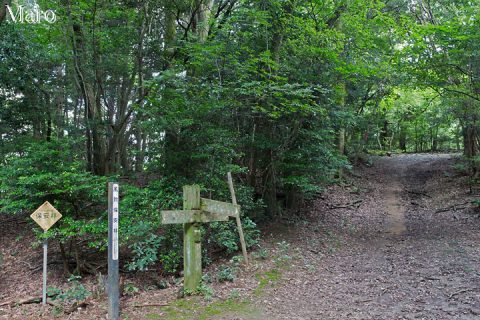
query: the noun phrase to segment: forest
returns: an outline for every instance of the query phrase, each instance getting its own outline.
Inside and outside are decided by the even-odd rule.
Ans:
[[[120,236],[121,268],[127,275],[145,273],[155,268],[161,276],[180,276],[183,264],[182,225],[161,225],[160,210],[181,208],[183,185],[198,184],[205,197],[231,202],[226,176],[230,171],[234,178],[248,250],[259,251],[267,229],[282,221],[307,219],[305,210],[335,186],[346,185],[357,167],[370,168],[378,157],[433,153],[462,153],[455,168],[462,169],[471,187],[476,184],[480,170],[478,123],[480,95],[480,1],[472,0],[113,0],[2,0],[0,11],[0,221],[20,221],[20,229],[36,236],[31,240],[38,245],[48,236],[65,280],[71,275],[89,277],[106,267],[107,229],[107,182],[116,181],[120,184]],[[205,265],[237,255],[240,249],[235,221],[202,224]],[[28,217],[45,200],[51,202],[64,217],[45,234]],[[44,19],[35,20],[35,12],[44,12]]]

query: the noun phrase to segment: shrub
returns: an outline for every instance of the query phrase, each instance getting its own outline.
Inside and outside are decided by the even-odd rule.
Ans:
[[[82,155],[76,151],[83,142],[67,138],[46,142],[36,142],[27,146],[22,154],[10,154],[5,159],[6,165],[0,168],[0,212],[11,214],[33,211],[47,199],[62,213],[63,218],[45,235],[60,241],[63,246],[63,258],[69,260],[75,256],[77,260],[77,273],[92,272],[84,262],[82,253],[92,247],[96,252],[106,250],[108,217],[106,207],[106,185],[108,180],[118,180],[118,177],[101,177],[85,171],[87,167]],[[182,261],[183,238],[181,225],[163,226],[160,219],[160,210],[180,208],[182,201],[182,186],[190,182],[176,176],[164,176],[148,182],[145,187],[139,187],[125,181],[120,183],[120,244],[122,248],[129,247],[131,254],[131,258],[127,265],[128,270],[145,270],[158,262],[165,273],[176,273],[181,269]],[[228,222],[205,224],[206,234],[204,238],[206,244],[224,248],[227,255],[239,250],[239,239],[234,220]],[[256,224],[247,216],[262,207],[262,203],[253,201],[251,189],[240,185],[237,192],[239,201],[242,205],[242,217],[247,247],[257,244],[259,234]],[[199,174],[193,182],[203,185],[203,195],[214,199],[227,201],[231,198],[224,174],[216,173],[212,175]],[[45,236],[40,229],[35,227],[39,239]]]
[[[228,281],[233,282],[236,278],[236,274],[235,276],[236,271],[234,268],[226,266],[221,266],[220,265],[219,270],[217,273],[217,279],[219,282],[223,282]]]

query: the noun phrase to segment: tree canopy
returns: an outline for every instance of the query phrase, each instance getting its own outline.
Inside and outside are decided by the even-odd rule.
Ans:
[[[365,160],[370,152],[461,150],[471,161],[474,175],[478,170],[478,125],[480,93],[479,1],[381,0],[221,0],[3,1],[10,8],[55,10],[56,22],[16,23],[4,7],[0,12],[0,213],[13,214],[27,213],[47,199],[58,206],[66,216],[52,232],[61,245],[64,258],[81,257],[87,247],[105,248],[105,181],[121,180],[124,244],[132,249],[131,269],[142,269],[157,261],[173,273],[179,266],[178,227],[160,227],[159,210],[180,205],[182,184],[198,183],[205,194],[226,200],[230,197],[224,176],[233,171],[239,186],[239,202],[242,206],[248,245],[254,245],[259,237],[255,222],[291,214],[351,166]],[[235,224],[207,226],[207,241],[229,252],[237,250]],[[79,259],[77,265],[78,272],[89,270]]]

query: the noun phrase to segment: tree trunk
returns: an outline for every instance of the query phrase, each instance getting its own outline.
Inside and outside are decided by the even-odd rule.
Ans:
[[[432,152],[434,152],[438,151],[438,129],[436,128],[431,130],[433,131],[432,134],[433,134],[432,139]]]
[[[175,53],[174,50],[174,45],[176,37],[176,17],[175,6],[171,5],[168,0],[164,8],[165,14],[165,29],[164,40],[165,38],[164,47],[164,62],[163,66],[164,70],[168,69],[170,67],[171,61]]]
[[[477,153],[478,148],[477,144],[476,131],[475,125],[471,124],[470,124],[468,125],[467,125],[464,131],[464,155],[468,158],[470,158],[474,157]]]
[[[340,78],[337,86],[336,89],[336,103],[339,109],[342,110],[346,108],[347,90],[345,82],[342,80]],[[338,139],[337,144],[337,148],[340,155],[345,155],[345,146],[346,130],[344,124],[340,123],[340,128],[338,128],[337,139]]]
[[[403,151],[404,152],[406,152],[407,143],[406,139],[407,137],[406,129],[405,125],[401,124],[400,125],[399,143],[399,149]]]
[[[143,170],[143,164],[145,156],[145,147],[146,143],[145,138],[145,134],[143,134],[141,129],[139,127],[135,128],[135,136],[136,142],[135,147],[136,151],[135,158],[135,172],[142,172]]]
[[[7,11],[7,10],[6,6],[10,4],[10,1],[4,0],[5,1],[0,1],[0,25],[6,19]]]
[[[264,177],[265,185],[264,195],[265,203],[267,207],[267,211],[269,215],[274,216],[279,216],[281,212],[281,209],[278,202],[277,195],[277,183],[276,170],[275,166],[272,161],[269,168],[266,172]],[[271,152],[271,160],[273,160],[273,152]]]
[[[69,1],[66,12],[70,19],[73,37],[72,36],[73,59],[76,77],[81,90],[81,94],[83,98],[85,109],[85,128],[87,139],[86,144],[88,169],[99,175],[105,175],[105,143],[101,128],[102,120],[102,112],[99,99],[100,95],[95,95],[94,86],[87,78],[87,72],[85,69],[86,61],[86,57],[85,41],[82,30],[80,25],[72,21]],[[98,74],[95,69],[93,77],[98,79]]]
[[[197,17],[197,26],[198,38],[200,43],[204,43],[207,40],[210,28],[210,18],[214,1],[212,0],[205,0],[200,3],[198,12]]]
[[[257,125],[256,123],[256,119],[254,117],[250,144],[249,150],[249,154],[248,167],[249,167],[248,178],[249,183],[254,189],[256,186],[256,150],[254,145],[255,143],[255,137]]]
[[[387,120],[384,120],[382,129],[380,133],[380,140],[382,145],[382,149],[385,150],[389,148],[387,148],[388,144],[388,138],[389,128],[389,124]]]
[[[65,275],[69,275],[71,274],[69,266],[69,260],[64,247],[63,243],[60,240],[59,242],[59,246],[62,259],[63,264],[64,272]]]
[[[345,128],[340,128],[338,132],[338,150],[340,155],[345,155],[345,136],[346,136],[345,132]]]

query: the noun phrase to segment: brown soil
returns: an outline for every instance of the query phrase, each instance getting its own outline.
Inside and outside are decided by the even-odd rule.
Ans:
[[[224,311],[201,319],[324,319],[373,319],[377,320],[410,319],[480,319],[480,214],[469,202],[479,196],[471,195],[466,184],[468,177],[452,170],[452,164],[458,161],[455,155],[401,155],[375,159],[373,167],[356,169],[346,184],[331,187],[313,203],[308,212],[297,217],[289,216],[289,223],[266,226],[263,247],[268,249],[270,260],[254,259],[250,267],[240,270],[234,283],[211,283],[214,291],[213,303],[224,300],[235,290],[240,299],[247,299],[246,311]],[[33,241],[32,230],[19,220],[0,221],[1,240],[0,251],[4,256],[3,271],[0,275],[0,302],[13,298],[17,299],[39,294],[41,286],[41,269],[31,269],[41,265],[41,248],[31,249],[29,242]],[[165,290],[143,290],[153,281],[159,281],[150,272],[126,276],[142,290],[132,298],[124,298],[122,302],[125,319],[161,319],[167,314],[163,308],[131,308],[132,304],[170,303],[174,304],[179,286],[174,284]],[[43,311],[39,305],[27,305],[15,308],[0,307],[0,319],[53,319],[51,306]],[[58,317],[65,319],[106,319],[106,300],[98,297],[85,310]],[[49,285],[61,287],[66,285],[60,264],[52,264]],[[262,275],[276,274],[272,270],[281,274],[278,278],[272,276],[268,284],[262,283]],[[213,265],[205,271],[213,275],[219,263],[229,263],[224,261]],[[94,288],[95,278],[85,280],[87,288]],[[200,319],[193,315],[181,319]]]
[[[309,226],[299,231],[297,245],[301,248],[302,259],[315,267],[313,272],[294,266],[287,276],[289,281],[271,292],[265,314],[268,319],[433,319],[480,319],[480,222],[478,213],[468,202],[476,197],[469,194],[466,185],[467,177],[455,175],[452,168],[455,158],[451,155],[401,155],[388,158],[378,158],[373,167],[361,170],[353,181],[361,189],[333,187],[327,194],[325,199],[317,201]],[[333,229],[341,245],[338,251],[332,254],[310,254],[317,247],[315,222]],[[364,199],[358,209],[328,210],[328,203],[351,203],[350,197]]]

